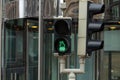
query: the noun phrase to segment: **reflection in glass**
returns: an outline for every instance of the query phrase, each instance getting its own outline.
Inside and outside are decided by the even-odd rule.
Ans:
[[[6,61],[5,59],[6,63],[7,68],[8,67],[12,67],[15,66],[13,67],[18,66],[16,67],[20,66],[19,67],[24,65],[24,60],[23,56],[24,58],[23,45],[23,31],[24,31],[22,26],[20,25],[14,24],[13,25],[14,21],[9,21],[11,22],[6,22],[5,33],[5,57]],[[15,64],[17,65],[14,65]]]
[[[117,6],[113,6],[112,9],[112,16],[115,18],[119,18],[120,15],[119,14],[120,10],[119,12],[119,5],[115,5]]]
[[[5,22],[4,35],[4,58],[3,76],[4,76],[2,80],[38,80],[38,20],[36,19],[15,19],[13,20],[9,20]]]
[[[27,38],[28,50],[28,80],[38,80],[38,21],[30,20],[28,20],[27,23],[28,30],[27,34]]]
[[[104,80],[120,80],[120,67],[119,63],[120,61],[120,57],[119,59],[120,55],[119,52],[115,52],[109,51],[110,52],[105,52],[104,59],[104,67],[103,65],[104,69],[103,67],[104,71],[103,74],[102,74],[104,78]]]
[[[24,47],[23,43],[24,45],[24,29],[23,20],[9,20],[11,21],[6,21],[5,24],[4,38],[5,44],[4,42],[5,46],[4,49],[5,55],[4,53],[5,59],[4,57],[5,61],[4,59],[5,63],[4,61],[5,68],[4,68],[6,72],[5,74],[7,75],[3,77],[5,77],[5,79],[3,80],[17,80],[15,79],[20,80],[25,80],[25,60],[24,56],[25,57]]]

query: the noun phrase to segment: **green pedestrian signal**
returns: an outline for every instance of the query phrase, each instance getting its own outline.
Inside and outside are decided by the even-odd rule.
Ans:
[[[64,55],[70,48],[70,44],[68,40],[64,37],[65,38],[57,38],[55,41],[54,47],[57,52],[62,55]]]
[[[64,41],[60,41],[59,44],[59,50],[60,52],[64,52],[66,50]]]
[[[72,18],[70,17],[61,17],[63,18],[58,17],[56,18],[54,18],[53,22],[53,26],[54,30],[53,28],[54,32],[54,53],[58,53],[59,56],[68,55],[70,55],[71,51],[71,34],[72,22]]]

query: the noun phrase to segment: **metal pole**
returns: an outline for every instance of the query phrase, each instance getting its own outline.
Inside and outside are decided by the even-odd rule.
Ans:
[[[3,57],[1,56],[2,52],[1,50],[2,46],[1,48],[2,44],[1,43],[2,39],[1,35],[2,31],[1,26],[2,28],[2,0],[0,0],[0,57]],[[1,59],[3,58],[0,58],[0,80],[1,80],[1,72],[2,63]]]
[[[108,59],[109,57],[108,62],[109,60],[108,65],[109,65],[108,70],[108,79],[111,80],[111,76],[112,76],[111,72],[112,68],[112,55],[110,51],[108,55],[109,56]]]
[[[42,1],[44,0],[39,0],[39,30],[38,35],[39,33],[38,40],[38,80],[43,80],[43,75],[41,73],[43,72],[41,71],[42,69],[41,70],[42,66],[41,63],[42,65],[42,60],[41,59],[42,57],[41,56],[43,52],[42,46],[43,44],[42,45],[43,41],[43,35],[42,22],[42,6],[43,8],[42,3],[43,5]]]
[[[75,80],[76,78],[75,74],[72,72],[69,74],[68,80]]]
[[[65,68],[65,59],[64,58],[60,58],[60,73],[69,73],[73,72],[74,73],[78,73],[82,74],[85,73],[85,58],[79,58],[79,62],[80,68],[75,69],[77,68],[73,69],[69,68]]]

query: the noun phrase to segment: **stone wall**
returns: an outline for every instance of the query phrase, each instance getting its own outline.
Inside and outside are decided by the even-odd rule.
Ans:
[[[74,18],[78,17],[78,8],[79,0],[65,0],[67,4],[67,7],[65,11],[64,12],[64,16],[74,17]],[[98,2],[98,0],[93,0],[94,2]]]

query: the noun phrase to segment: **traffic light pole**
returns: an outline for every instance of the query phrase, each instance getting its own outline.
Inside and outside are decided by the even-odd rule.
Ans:
[[[2,53],[1,55],[2,51],[1,48],[3,47],[1,46],[2,44],[1,41],[2,43],[1,39],[2,41],[2,35],[1,37],[2,29],[2,0],[0,2],[0,55],[2,59]],[[0,75],[3,75],[1,73],[1,68],[2,66],[0,65]],[[0,60],[0,64],[3,64],[2,63],[1,58]],[[0,80],[1,80],[1,76],[0,76]]]
[[[83,57],[85,57],[86,51],[86,40],[87,36],[86,38],[87,33],[86,35],[87,23],[87,1],[89,0],[79,0],[79,16],[78,29],[78,50],[77,48],[78,52],[77,51],[78,55],[78,56]]]
[[[85,0],[79,0],[79,11],[78,15],[79,13],[78,22],[78,36],[77,55],[79,58],[79,62],[80,68],[76,69],[77,68],[73,69],[65,68],[65,60],[67,57],[65,53],[69,52],[69,47],[70,41],[68,37],[67,40],[68,40],[67,42],[65,38],[59,39],[58,37],[62,35],[67,36],[65,37],[69,36],[69,37],[71,36],[67,34],[70,30],[70,26],[64,21],[60,21],[56,22],[54,26],[55,30],[57,33],[55,36],[55,49],[57,53],[59,53],[60,70],[60,73],[68,73],[69,75],[68,79],[71,80],[75,80],[75,73],[80,74],[85,73],[85,65],[86,53],[88,57],[89,56],[92,54],[92,51],[95,51],[103,48],[103,41],[99,40],[96,40],[92,38],[92,34],[95,33],[102,31],[103,31],[104,27],[104,24],[102,22],[94,21],[94,20],[93,16],[97,14],[103,13],[105,8],[104,4],[97,4],[91,1]],[[66,6],[64,3],[61,7],[61,9],[65,9],[66,7]],[[63,18],[64,19],[63,15],[59,18]],[[67,47],[63,46],[65,45],[65,42]],[[64,45],[62,45],[63,42]],[[62,46],[60,46],[61,43]],[[62,29],[61,27],[62,25]],[[69,45],[68,43],[69,41]],[[62,54],[63,53],[65,54]]]
[[[66,57],[61,57],[59,58],[60,64],[60,73],[68,73],[68,75],[69,73],[68,80],[76,80],[75,77],[76,79],[75,74],[75,73],[79,74],[83,74],[85,71],[85,58],[81,57],[79,59],[80,68],[78,69],[66,69],[65,66],[65,61]]]
[[[79,0],[79,16],[78,31],[78,50],[77,54],[79,57],[79,62],[80,68],[78,69],[66,69],[65,66],[65,61],[66,57],[62,56],[59,57],[60,67],[60,73],[68,73],[69,74],[68,79],[71,80],[76,80],[75,73],[79,74],[77,73],[81,74],[85,73],[85,61],[86,47],[86,34],[87,22],[86,24],[87,20],[87,15],[86,17],[87,13],[87,1],[89,0]]]
[[[84,73],[85,68],[84,70],[85,62],[85,58],[79,58],[79,60],[80,68],[78,69],[65,69],[65,59],[67,58],[61,57],[60,58],[59,62],[60,60],[60,73]]]

